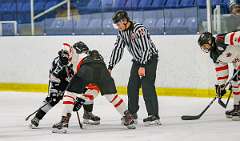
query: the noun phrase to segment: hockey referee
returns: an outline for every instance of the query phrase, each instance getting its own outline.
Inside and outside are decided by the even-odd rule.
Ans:
[[[114,14],[112,18],[113,22],[113,25],[118,31],[117,39],[114,45],[114,48],[111,55],[109,65],[109,69],[110,73],[114,67],[122,58],[125,46],[127,46],[128,50],[133,57],[132,61],[133,63],[131,69],[130,76],[127,89],[128,89],[128,110],[133,114],[136,124],[138,119],[137,113],[139,109],[139,90],[141,86],[142,88],[143,96],[145,103],[148,115],[148,117],[143,119],[144,124],[147,125],[157,124],[160,125],[160,121],[158,109],[158,100],[155,88],[155,84],[156,72],[158,61],[158,51],[155,46],[150,37],[148,30],[142,24],[131,21],[126,11],[120,10]]]

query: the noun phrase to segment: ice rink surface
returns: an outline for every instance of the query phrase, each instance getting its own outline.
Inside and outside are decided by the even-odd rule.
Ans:
[[[136,130],[129,130],[119,124],[121,116],[117,113],[111,104],[107,102],[104,97],[100,96],[96,98],[95,104],[94,113],[101,117],[101,124],[97,126],[84,125],[84,129],[79,129],[76,113],[73,113],[70,121],[69,134],[55,134],[51,133],[51,126],[56,122],[60,121],[62,104],[60,103],[46,115],[44,119],[40,122],[39,129],[29,129],[28,125],[30,121],[26,122],[25,117],[34,111],[40,106],[43,99],[45,98],[46,94],[42,93],[27,93],[5,92],[0,92],[0,141],[78,141],[240,141],[240,122],[230,120],[225,118],[224,114],[225,110],[216,103],[213,105],[201,119],[193,121],[183,121],[180,119],[181,115],[186,114],[194,115],[200,113],[205,106],[209,103],[211,99],[203,98],[164,97],[159,97],[159,108],[162,126],[147,127],[143,126],[142,119],[147,116],[145,106],[142,97],[140,97],[139,123]],[[232,103],[227,107],[232,109]],[[82,117],[82,108],[79,113]],[[126,100],[127,96],[121,96]]]

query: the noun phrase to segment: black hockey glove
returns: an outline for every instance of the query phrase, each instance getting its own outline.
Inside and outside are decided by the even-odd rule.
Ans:
[[[75,103],[73,110],[73,111],[77,111],[81,108],[85,101],[84,99],[77,97]]]
[[[225,87],[224,83],[223,85],[215,85],[216,93],[218,97],[218,98],[222,98],[222,95],[223,97],[225,93],[226,95],[226,91],[224,87]]]

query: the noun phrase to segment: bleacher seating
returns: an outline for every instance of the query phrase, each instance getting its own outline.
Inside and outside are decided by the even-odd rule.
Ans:
[[[114,12],[121,9],[128,11],[130,18],[137,22],[142,23],[147,27],[152,34],[193,34],[197,33],[199,24],[203,21],[206,21],[206,0],[71,0],[71,4],[80,14],[80,19],[72,17],[72,21],[65,18],[57,17],[57,11],[53,11],[35,21],[39,23],[38,26],[42,31],[48,35],[52,35],[81,34],[116,34],[116,32],[113,28],[111,19]],[[0,21],[17,21],[18,25],[18,31],[20,35],[26,32],[22,29],[30,28],[30,0],[0,0]],[[64,0],[35,0],[34,9],[35,9],[34,13],[37,14],[63,1]],[[213,9],[217,5],[221,5],[221,12],[225,13],[229,12],[228,8],[229,4],[229,0],[212,0],[212,5]],[[11,25],[2,25],[3,29],[6,35],[12,35],[11,30]],[[66,8],[66,4],[63,8],[58,9],[60,10]]]
[[[181,0],[180,4],[178,5],[181,7],[194,7],[195,5],[195,0]]]

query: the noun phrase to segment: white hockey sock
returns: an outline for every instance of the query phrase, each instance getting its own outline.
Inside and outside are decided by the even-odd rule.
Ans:
[[[123,116],[124,116],[124,113],[127,109],[127,107],[125,103],[121,97],[120,97],[116,94],[107,94],[103,96],[109,101],[109,102],[113,104],[113,105],[119,113]]]
[[[93,104],[94,103],[94,99],[97,97],[99,92],[96,90],[95,90],[91,89],[93,90],[89,89],[82,95],[84,96],[89,99],[85,101],[87,102],[83,103],[86,105]]]
[[[240,103],[239,104],[240,100],[240,92],[239,85],[237,81],[233,81],[232,84],[233,95],[234,101],[234,105],[239,105]]]
[[[62,116],[67,116],[67,113],[72,113],[73,109],[75,103],[76,95],[68,91],[65,91],[63,98],[63,111]]]
[[[52,106],[48,103],[47,105],[40,109],[46,113],[50,110],[51,110]],[[46,102],[43,102],[43,104],[46,104]]]

